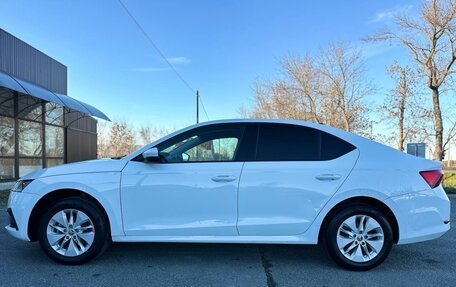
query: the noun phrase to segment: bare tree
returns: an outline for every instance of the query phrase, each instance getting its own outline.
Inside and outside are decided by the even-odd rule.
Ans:
[[[285,88],[286,92],[290,94],[295,103],[299,113],[303,116],[303,120],[307,120],[319,123],[323,123],[323,118],[322,118],[324,103],[320,88],[321,86],[321,74],[318,67],[318,62],[314,59],[307,55],[304,57],[287,57],[282,60],[282,68],[289,79]]]
[[[105,121],[98,121],[97,124],[97,157],[100,158],[104,158],[109,157],[109,152],[107,151],[108,147],[109,127],[108,128],[109,122]]]
[[[109,142],[110,148],[112,155],[117,156],[123,156],[132,152],[135,145],[135,141],[134,134],[133,130],[130,128],[126,122],[114,122],[110,130],[110,135]]]
[[[243,112],[246,116],[258,118],[281,118],[307,120],[317,122],[321,122],[319,118],[320,111],[319,96],[317,92],[319,74],[315,66],[314,59],[308,56],[302,57],[290,56],[283,59],[280,64],[284,78],[272,81],[257,81],[255,85],[255,92],[254,105],[252,109]]]
[[[303,57],[286,57],[281,62],[283,78],[272,81],[260,81],[256,83],[253,109],[241,111],[245,116],[260,118],[282,118],[303,120],[332,125],[350,131],[364,133],[368,127],[368,105],[366,98],[373,93],[374,88],[370,81],[366,80],[363,62],[359,51],[351,49],[343,43],[333,44],[322,50],[318,57],[307,56]]]
[[[435,133],[434,138],[434,151],[433,155],[435,160],[443,160],[444,156],[444,149],[443,134],[444,130],[440,102],[440,89],[447,79],[454,72],[453,65],[456,59],[456,49],[455,45],[456,37],[456,2],[453,0],[432,0],[423,2],[420,11],[419,16],[414,18],[404,15],[395,15],[395,22],[397,32],[389,31],[384,32],[368,37],[368,40],[375,41],[383,41],[388,40],[397,42],[406,47],[411,54],[413,58],[427,78],[427,85],[432,93],[432,99],[434,126]]]
[[[134,130],[125,122],[114,122],[110,124],[109,133],[105,131],[100,130],[98,136],[98,157],[102,158],[106,157],[123,156],[132,152],[136,144]]]
[[[370,122],[368,116],[369,108],[369,104],[366,100],[375,90],[373,83],[365,77],[365,67],[360,50],[356,50],[350,49],[345,43],[335,43],[322,50],[320,58],[320,70],[322,77],[322,90],[325,101],[325,109],[326,123],[352,132],[356,132],[365,134]]]
[[[152,128],[149,126],[142,126],[139,130],[139,136],[141,140],[141,144],[144,145],[151,143],[152,141],[162,137],[169,134],[170,133],[168,129],[164,128]]]
[[[384,102],[380,108],[381,113],[386,121],[392,122],[396,126],[397,132],[394,136],[396,140],[397,149],[404,151],[404,141],[416,139],[422,127],[419,123],[424,117],[427,121],[429,118],[425,115],[427,114],[423,109],[423,103],[419,101],[419,96],[417,90],[417,75],[411,67],[399,65],[395,60],[388,68],[387,72],[395,82],[394,88],[390,90]]]
[[[151,131],[150,127],[149,127],[144,126],[140,128],[139,133],[140,137],[144,144],[150,143],[152,139]]]

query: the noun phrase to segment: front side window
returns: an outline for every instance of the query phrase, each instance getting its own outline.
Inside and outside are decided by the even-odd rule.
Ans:
[[[229,129],[205,128],[204,129],[200,129],[195,132],[188,132],[183,135],[180,135],[163,143],[158,146],[159,152],[164,162],[178,163],[179,162],[207,162],[230,161],[235,160],[236,152],[239,145],[242,133],[242,129]]]
[[[187,161],[233,161],[235,152],[238,142],[238,138],[221,138],[207,141],[197,145],[184,152]]]

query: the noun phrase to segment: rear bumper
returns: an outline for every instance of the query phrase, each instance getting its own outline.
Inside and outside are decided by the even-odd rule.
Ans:
[[[440,237],[450,229],[450,202],[442,187],[439,187],[420,192],[407,194],[388,198],[385,203],[394,208],[393,212],[395,213],[399,224],[399,239],[398,244],[405,244],[425,241],[435,239]]]

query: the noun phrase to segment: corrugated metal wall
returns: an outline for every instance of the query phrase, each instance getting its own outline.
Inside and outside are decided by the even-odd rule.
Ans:
[[[67,141],[66,146],[66,162],[73,162],[97,158],[97,121],[90,117],[84,117],[80,112],[72,112],[65,115],[65,123],[69,125],[66,129],[66,137]]]
[[[97,158],[97,135],[89,133],[83,131],[75,130],[68,128],[67,131],[67,149],[66,158],[67,162],[75,162],[85,160],[93,159]]]
[[[31,82],[42,86],[52,91],[67,95],[67,67],[59,62],[51,58],[45,54],[5,31],[0,28],[0,69],[10,74]]]

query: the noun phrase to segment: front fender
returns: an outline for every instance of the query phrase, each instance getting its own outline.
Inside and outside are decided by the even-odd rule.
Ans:
[[[97,200],[107,213],[110,223],[111,232],[112,236],[123,236],[124,234],[122,225],[120,191],[120,184],[121,172],[99,172],[97,173],[91,173],[75,174],[51,176],[36,179],[22,192],[31,193],[37,195],[41,198],[54,191],[65,189],[73,189],[81,191],[91,196]]]

